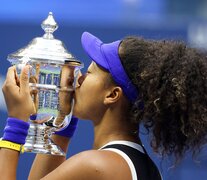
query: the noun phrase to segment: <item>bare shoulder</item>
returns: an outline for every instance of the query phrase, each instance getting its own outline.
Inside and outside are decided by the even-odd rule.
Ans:
[[[59,178],[57,179],[85,180],[89,180],[87,179],[94,180],[103,180],[114,179],[112,180],[121,179],[125,180],[130,179],[131,179],[131,176],[129,168],[125,160],[119,155],[113,152],[104,150],[91,150],[89,151],[85,151],[73,156],[67,160],[55,170],[48,175],[45,179],[54,179]]]

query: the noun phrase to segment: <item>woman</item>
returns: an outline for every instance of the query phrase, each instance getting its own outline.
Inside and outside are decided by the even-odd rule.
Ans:
[[[89,67],[87,73],[79,78],[79,85],[76,89],[75,98],[74,115],[81,119],[92,119],[94,126],[94,145],[93,150],[82,152],[66,160],[62,157],[42,155],[37,155],[30,172],[29,179],[70,179],[74,180],[85,179],[142,179],[151,180],[161,179],[159,172],[154,164],[151,160],[142,146],[138,134],[138,128],[140,123],[144,123],[145,127],[152,133],[152,139],[151,143],[154,151],[159,152],[163,155],[174,154],[178,161],[184,154],[189,149],[196,153],[206,141],[207,127],[207,81],[207,61],[205,55],[185,46],[181,43],[162,41],[150,41],[134,37],[129,37],[119,41],[105,44],[96,37],[87,32],[82,35],[82,46],[93,61]],[[17,127],[20,132],[19,127],[24,126],[25,132],[27,128],[25,123],[34,110],[32,101],[30,95],[27,75],[29,67],[27,66],[23,69],[20,79],[20,87],[15,79],[15,68],[11,67],[8,71],[7,77],[3,90],[8,110],[9,117],[13,118],[15,122],[13,126]],[[5,178],[10,179],[15,178],[16,167],[18,160],[19,151],[6,148],[1,148],[0,153],[0,161],[1,173]],[[66,151],[70,139],[62,134],[54,134],[52,139]],[[22,114],[23,108],[27,112]],[[7,124],[12,126],[10,120]],[[5,129],[4,136],[8,133]],[[89,97],[89,93],[93,95]],[[15,108],[12,104],[16,104]]]

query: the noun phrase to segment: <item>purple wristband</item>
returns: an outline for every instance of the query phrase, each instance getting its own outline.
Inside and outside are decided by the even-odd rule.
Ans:
[[[7,123],[4,129],[3,140],[5,140],[13,142],[19,144],[25,144],[26,137],[28,133],[29,125],[29,123],[16,118],[10,117],[7,118]]]
[[[68,126],[61,130],[60,128],[60,130],[55,132],[55,134],[66,137],[71,138],[74,134],[75,131],[77,127],[78,122],[78,118],[77,118],[73,116],[72,117],[72,118]]]

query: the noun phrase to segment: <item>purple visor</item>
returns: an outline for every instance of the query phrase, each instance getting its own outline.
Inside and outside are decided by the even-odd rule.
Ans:
[[[105,44],[99,39],[91,34],[87,32],[84,32],[81,39],[82,45],[85,51],[94,62],[106,70],[110,72],[111,75],[116,84],[121,87],[125,95],[130,101],[131,102],[135,102],[138,96],[138,92],[135,86],[133,85],[125,71],[121,63],[118,53],[119,46],[121,42],[120,40],[111,43]]]

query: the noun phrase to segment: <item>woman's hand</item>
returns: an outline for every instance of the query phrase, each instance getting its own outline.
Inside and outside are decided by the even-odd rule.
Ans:
[[[21,74],[19,79],[17,75],[15,66],[10,67],[8,70],[5,82],[2,89],[6,103],[9,117],[13,117],[26,121],[28,121],[30,115],[34,113],[35,113],[35,107],[30,94],[29,82],[29,78],[28,76],[30,67],[29,65],[25,65],[22,70]]]

